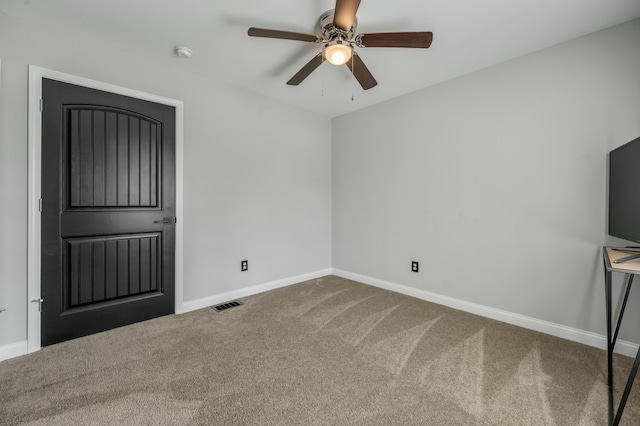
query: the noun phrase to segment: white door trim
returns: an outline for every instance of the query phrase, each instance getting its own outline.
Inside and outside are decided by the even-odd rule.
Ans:
[[[68,74],[30,65],[29,70],[28,119],[28,143],[29,147],[28,182],[28,256],[27,344],[29,353],[39,350],[41,346],[41,316],[37,304],[31,301],[40,299],[41,293],[41,257],[41,220],[39,208],[39,201],[41,197],[41,139],[42,119],[40,109],[40,100],[42,96],[42,79],[46,78],[158,103],[175,107],[175,123],[176,131],[175,144],[176,176],[176,212],[177,222],[176,226],[175,293],[175,313],[183,313],[183,138],[184,122],[183,115],[184,107],[183,102]]]

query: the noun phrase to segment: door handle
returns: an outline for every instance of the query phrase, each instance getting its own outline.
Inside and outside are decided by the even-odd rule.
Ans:
[[[166,217],[160,220],[155,220],[154,223],[159,223],[166,224],[175,223],[177,219],[173,217]]]

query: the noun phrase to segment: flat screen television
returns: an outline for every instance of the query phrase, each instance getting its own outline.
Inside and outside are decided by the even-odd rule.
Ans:
[[[611,151],[609,157],[609,235],[640,244],[640,137]]]

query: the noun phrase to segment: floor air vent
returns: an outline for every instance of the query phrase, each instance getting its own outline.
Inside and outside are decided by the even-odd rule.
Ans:
[[[214,306],[211,308],[218,312],[242,305],[242,303],[237,301],[232,301],[230,302],[229,302]]]

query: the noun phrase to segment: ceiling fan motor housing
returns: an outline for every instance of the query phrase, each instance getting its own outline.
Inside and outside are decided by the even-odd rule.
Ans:
[[[320,25],[323,41],[326,42],[331,41],[338,38],[347,41],[353,40],[357,26],[357,19],[355,16],[354,18],[352,26],[348,32],[334,26],[334,14],[335,10],[331,9],[322,14],[320,18]]]

